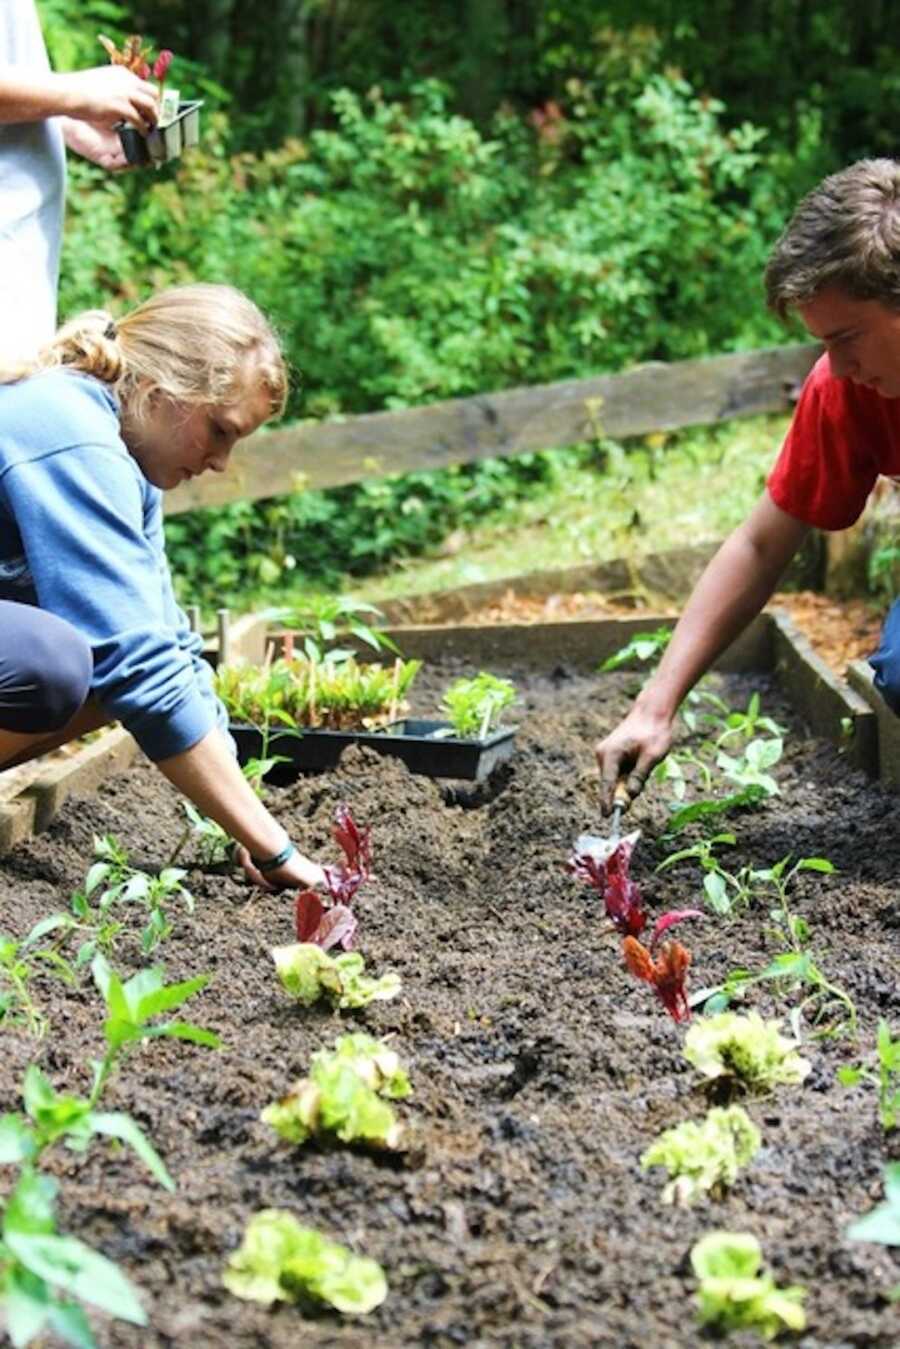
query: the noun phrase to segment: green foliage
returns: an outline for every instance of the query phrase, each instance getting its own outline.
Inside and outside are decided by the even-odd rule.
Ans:
[[[685,1035],[684,1056],[708,1081],[723,1079],[755,1092],[765,1092],[779,1085],[796,1085],[802,1082],[810,1070],[811,1064],[797,1053],[797,1042],[781,1035],[779,1019],[764,1021],[758,1012],[752,1010],[745,1015],[724,1011],[708,1017],[698,1018]]]
[[[726,1108],[711,1108],[701,1123],[688,1121],[667,1130],[641,1155],[641,1167],[645,1169],[655,1165],[665,1166],[672,1178],[662,1191],[663,1202],[687,1206],[705,1194],[733,1184],[740,1168],[751,1160],[761,1145],[761,1133],[743,1108],[737,1105]]]
[[[900,1247],[900,1162],[893,1162],[886,1165],[884,1182],[885,1194],[884,1201],[869,1213],[858,1219],[847,1228],[847,1236],[851,1239]],[[892,1298],[900,1298],[900,1285],[893,1290]]]
[[[299,1145],[320,1132],[331,1133],[345,1143],[360,1142],[392,1150],[401,1147],[402,1127],[394,1113],[382,1098],[403,1099],[412,1092],[408,1077],[395,1052],[382,1042],[364,1033],[341,1036],[332,1051],[319,1051],[314,1056],[310,1077],[299,1081],[286,1097],[266,1108],[260,1117],[288,1141]]]
[[[326,653],[330,662],[335,663],[353,654],[352,649],[334,648],[331,644],[342,638],[352,637],[377,650],[389,650],[399,655],[399,650],[394,642],[370,620],[377,620],[383,617],[379,609],[373,605],[342,595],[313,595],[295,599],[291,604],[271,610],[268,615],[274,622],[280,622],[289,629],[292,636],[300,639],[310,660],[322,661]]]
[[[517,691],[512,681],[481,670],[475,677],[458,679],[445,690],[441,704],[441,711],[449,720],[458,737],[484,739],[499,722],[502,712],[517,702]]]
[[[875,1087],[878,1094],[879,1119],[884,1131],[890,1131],[897,1127],[900,1119],[900,1037],[893,1039],[889,1023],[882,1017],[878,1024],[876,1040],[876,1065],[874,1069],[864,1063],[856,1066],[847,1065],[839,1069],[837,1076],[842,1085],[850,1087],[865,1081]]]
[[[340,1009],[360,1008],[375,1000],[387,1000],[399,995],[401,984],[399,976],[391,973],[377,979],[364,975],[365,961],[357,952],[346,952],[332,958],[314,944],[300,943],[272,949],[278,976],[285,990],[303,1006],[311,1006],[324,996]]]
[[[73,1298],[84,1300],[114,1316],[144,1327],[148,1321],[131,1284],[113,1263],[74,1237],[59,1234],[56,1229],[54,1209],[58,1187],[55,1181],[26,1166],[4,1204],[0,1245],[0,1303],[5,1315],[7,1332],[14,1349],[25,1346],[46,1329],[77,1349],[97,1349],[86,1315]]]
[[[24,938],[19,940],[0,931],[0,1026],[23,1026],[33,1035],[41,1037],[47,1032],[49,1022],[32,996],[30,989],[31,980],[40,968],[50,968],[68,983],[74,982],[75,975],[71,965],[54,947],[37,946],[40,941],[51,932],[68,928],[70,921],[68,914],[55,913],[35,924]]]
[[[662,626],[653,631],[637,634],[626,644],[601,663],[597,671],[601,673],[607,673],[629,666],[634,662],[650,664],[651,668],[657,664],[668,645],[672,635],[672,627]]]
[[[691,1253],[691,1265],[699,1283],[696,1300],[700,1325],[714,1325],[723,1333],[746,1328],[755,1330],[766,1340],[772,1340],[784,1329],[799,1331],[805,1329],[806,1319],[802,1304],[807,1292],[799,1285],[778,1289],[771,1274],[762,1270],[762,1253],[758,1240],[750,1234],[715,1231],[707,1234],[694,1244]]]
[[[223,1276],[223,1284],[235,1296],[269,1306],[276,1301],[324,1301],[346,1314],[365,1314],[384,1302],[388,1289],[383,1270],[374,1260],[358,1256],[312,1229],[300,1226],[292,1215],[284,1211],[269,1209],[256,1214],[247,1225],[242,1245],[230,1258]]]
[[[394,720],[405,705],[405,696],[422,665],[422,660],[395,660],[393,666],[357,662],[352,656],[337,661],[300,658],[276,661],[265,667],[238,665],[221,667],[215,674],[215,688],[234,722],[269,727],[274,721],[289,728],[332,729],[357,729],[375,727]]]
[[[194,898],[181,883],[186,871],[169,866],[154,876],[132,867],[127,852],[113,835],[94,837],[95,860],[88,872],[83,887],[72,896],[71,908],[80,926],[89,929],[91,934],[80,949],[77,964],[86,964],[98,950],[107,951],[112,948],[121,926],[111,918],[111,909],[122,904],[141,903],[150,911],[141,939],[142,951],[147,955],[172,932],[172,926],[166,915],[166,905],[175,898],[183,901],[189,913],[194,912]],[[91,901],[96,895],[96,909]]]

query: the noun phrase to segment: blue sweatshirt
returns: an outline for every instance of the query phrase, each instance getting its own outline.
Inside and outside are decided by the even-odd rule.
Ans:
[[[111,719],[119,719],[153,761],[190,749],[216,725],[228,726],[224,709],[213,692],[210,668],[202,658],[202,643],[175,602],[164,547],[161,491],[147,481],[121,439],[116,398],[109,387],[94,378],[58,368],[0,388],[0,599],[35,604],[67,620],[89,640],[95,658],[92,691]]]

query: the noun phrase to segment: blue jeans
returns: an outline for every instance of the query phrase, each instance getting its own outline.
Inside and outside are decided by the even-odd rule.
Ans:
[[[896,600],[890,609],[883,625],[879,647],[869,659],[869,663],[875,672],[874,684],[887,705],[895,714],[900,715],[900,600]]]
[[[53,614],[27,604],[0,601],[0,729],[25,734],[49,733],[61,729],[80,709],[89,693],[93,669],[92,651],[84,637],[68,623]]]

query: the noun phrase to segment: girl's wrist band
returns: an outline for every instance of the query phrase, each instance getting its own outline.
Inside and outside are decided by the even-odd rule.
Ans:
[[[296,851],[295,845],[289,840],[284,848],[277,854],[266,859],[261,859],[251,855],[251,860],[258,871],[264,874],[274,871],[286,864]]]

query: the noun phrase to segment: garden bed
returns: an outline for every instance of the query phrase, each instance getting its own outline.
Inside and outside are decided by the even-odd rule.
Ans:
[[[771,865],[786,855],[828,857],[838,874],[800,876],[795,907],[808,918],[821,964],[858,1004],[861,1040],[821,1040],[805,1047],[813,1066],[805,1084],[747,1104],[763,1135],[763,1149],[726,1197],[676,1212],[660,1203],[663,1174],[639,1170],[639,1154],[664,1127],[702,1115],[706,1100],[680,1051],[683,1032],[623,969],[619,942],[606,932],[596,896],[565,873],[572,840],[583,829],[600,829],[591,741],[623,715],[637,680],[633,674],[588,677],[562,659],[549,674],[516,661],[494,669],[517,680],[525,697],[515,758],[483,785],[449,785],[410,775],[401,763],[351,749],[334,771],[270,793],[275,813],[314,856],[330,857],[333,810],[342,801],[373,828],[375,877],[360,894],[361,948],[373,973],[396,970],[404,982],[399,999],[344,1016],[292,1005],[274,977],[269,948],[293,940],[290,900],[252,892],[234,878],[193,870],[186,879],[198,902],[193,917],[173,906],[175,930],[160,952],[169,980],[210,972],[211,984],[191,1003],[191,1019],[223,1036],[222,1053],[160,1040],[134,1054],[110,1087],[104,1108],[128,1110],[154,1140],[179,1187],[172,1197],[129,1155],[94,1143],[85,1156],[55,1150],[46,1162],[61,1184],[59,1224],[119,1261],[137,1285],[151,1321],[146,1330],[95,1318],[101,1346],[285,1349],[296,1344],[380,1349],[461,1344],[509,1349],[688,1348],[706,1341],[693,1324],[688,1250],[703,1232],[720,1227],[756,1233],[779,1281],[808,1288],[806,1349],[898,1344],[900,1311],[883,1296],[900,1276],[896,1251],[845,1240],[844,1227],[881,1197],[883,1162],[899,1150],[879,1126],[872,1093],[835,1085],[835,1069],[871,1047],[877,1019],[899,1017],[896,799],[806,729],[769,676],[719,675],[719,692],[742,709],[758,688],[764,712],[789,726],[784,757],[774,770],[784,795],[729,821],[738,841],[728,864]],[[90,863],[92,834],[115,833],[138,866],[162,867],[183,823],[175,792],[143,762],[64,806],[47,831],[0,858],[0,912],[15,934],[68,901]],[[365,1028],[388,1038],[409,1068],[415,1096],[397,1108],[414,1135],[405,1160],[379,1160],[347,1148],[288,1147],[259,1118],[259,1112],[308,1070],[311,1054],[346,1028]],[[252,1213],[275,1205],[383,1263],[391,1289],[384,1306],[363,1320],[241,1303],[222,1289],[221,1271]],[[35,1059],[59,1089],[87,1091],[90,1059],[102,1053],[102,1003],[89,981],[78,991],[42,976],[39,992],[53,1029],[42,1043],[6,1030],[0,1111],[20,1108],[16,1085]],[[735,964],[759,968],[772,956],[763,906],[726,921],[710,916],[683,930],[694,955],[692,987],[717,983]],[[653,913],[697,903],[700,873],[689,862],[656,876],[666,812],[664,789],[654,785],[633,809],[642,831],[632,870]],[[448,662],[425,669],[410,701],[419,713],[447,679],[473,667]],[[142,967],[136,914],[114,958],[123,974]],[[762,993],[753,1001],[765,1012],[788,1010]],[[728,1341],[742,1347],[760,1342],[746,1333]]]

